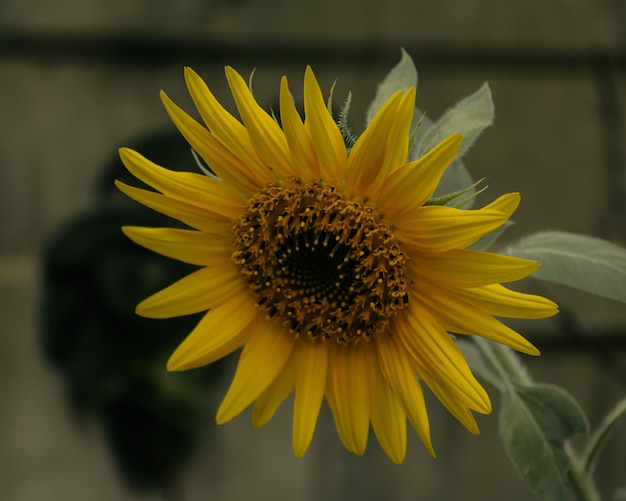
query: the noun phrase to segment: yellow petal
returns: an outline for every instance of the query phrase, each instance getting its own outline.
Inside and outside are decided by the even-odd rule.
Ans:
[[[415,109],[415,103],[416,87],[411,87],[404,95],[398,105],[396,116],[389,133],[386,156],[372,189],[373,194],[379,191],[382,184],[392,172],[405,165],[407,160],[409,150],[410,128]]]
[[[242,351],[233,380],[228,391],[217,412],[216,420],[218,424],[223,424],[239,414],[258,397],[261,393],[265,391],[283,369],[293,349],[294,339],[286,330],[279,319],[267,319],[264,328],[254,333]]]
[[[254,403],[252,414],[252,423],[255,428],[259,428],[265,425],[272,417],[278,408],[295,388],[296,367],[295,358],[292,354],[282,370],[264,392],[261,393]]]
[[[429,284],[415,284],[411,294],[416,296],[415,300],[427,306],[435,317],[439,320],[446,331],[461,334],[475,334],[508,346],[518,351],[531,355],[540,355],[539,350],[518,333],[495,319],[485,311],[461,298],[453,293]]]
[[[338,409],[338,405],[333,387],[329,384],[329,378],[327,378],[327,386],[325,394],[327,402],[329,406],[333,416],[338,435],[343,446],[350,452],[354,453],[355,451],[352,438],[351,437],[350,429],[344,421],[345,421],[342,416],[340,420],[340,415]]]
[[[117,188],[131,198],[148,207],[156,211],[180,221],[194,228],[216,235],[225,235],[230,233],[232,224],[230,221],[226,221],[221,217],[217,217],[214,213],[207,210],[185,202],[172,199],[164,195],[150,191],[137,188],[127,185],[119,181],[114,181]]]
[[[237,218],[246,205],[246,201],[239,192],[222,182],[204,175],[187,172],[181,172],[171,171],[151,162],[133,150],[126,148],[120,148],[119,153],[122,161],[128,170],[136,177],[170,198],[193,204],[213,213],[217,216],[229,221]]]
[[[347,188],[355,193],[364,194],[369,194],[369,188],[379,174],[386,159],[389,134],[397,117],[397,109],[402,96],[401,90],[397,92],[388,99],[355,143],[348,157],[345,179]]]
[[[383,376],[393,389],[398,397],[412,425],[428,452],[435,458],[435,454],[431,442],[429,421],[426,409],[423,392],[409,361],[408,354],[402,352],[391,336],[381,336],[376,343],[379,364]]]
[[[185,67],[185,80],[191,96],[202,118],[214,136],[240,159],[247,166],[259,174],[266,173],[266,169],[250,141],[248,132],[243,124],[233,116],[219,103],[203,80],[191,68]]]
[[[445,206],[422,206],[412,214],[406,215],[396,221],[394,233],[399,240],[424,252],[437,253],[467,247],[486,234],[502,225],[507,220],[507,216],[499,211],[485,209],[475,210],[463,210]]]
[[[435,395],[454,417],[459,421],[473,434],[478,434],[479,430],[475,419],[470,409],[472,398],[468,398],[467,394],[455,385],[455,382],[449,378],[445,378],[446,374],[436,370],[426,364],[412,353],[411,359],[409,362],[413,372],[416,372],[424,381]],[[411,352],[415,349],[407,341],[407,336],[411,336],[413,333],[407,333],[407,329],[411,329],[408,323],[401,325],[402,321],[398,326],[398,336],[403,346]],[[491,407],[489,402],[487,407],[481,405],[480,407],[490,411]],[[485,394],[488,403],[489,401],[488,396]]]
[[[507,219],[509,219],[519,206],[521,200],[521,196],[518,192],[505,193],[507,194],[502,195],[492,202],[484,207],[482,209],[491,210],[496,210],[501,212],[505,214]]]
[[[480,433],[477,422],[470,409],[464,405],[457,399],[455,394],[450,392],[450,388],[442,386],[436,380],[432,380],[429,384],[429,388],[452,415],[472,434],[477,435]]]
[[[499,284],[494,284],[482,287],[469,289],[457,290],[455,292],[458,296],[483,309],[492,315],[501,317],[537,319],[550,317],[558,313],[558,306],[553,301],[541,296],[522,293],[511,290]]]
[[[144,300],[137,306],[136,311],[139,315],[150,318],[169,318],[197,313],[216,306],[238,293],[248,294],[246,287],[242,279],[240,270],[229,260],[216,263],[215,267],[203,268],[188,275]]]
[[[526,277],[538,269],[539,265],[534,261],[494,253],[455,249],[450,251],[434,254],[421,253],[413,257],[409,262],[409,269],[416,275],[421,276],[438,285],[457,288],[463,288],[478,287],[495,283],[515,281]]]
[[[302,171],[301,176],[307,179],[316,180],[320,178],[320,168],[312,138],[296,109],[291,96],[288,86],[287,78],[283,76],[281,81],[280,96],[280,112],[282,125],[291,153],[292,164]]]
[[[126,236],[138,244],[162,255],[190,264],[206,266],[229,258],[233,251],[232,243],[229,238],[198,231],[169,228],[154,228],[126,226],[121,229]]]
[[[396,464],[401,464],[404,460],[406,453],[407,440],[406,421],[406,414],[399,400],[395,393],[383,378],[378,367],[372,370],[373,380],[373,393],[371,415],[372,428],[382,448],[388,457]]]
[[[238,110],[245,126],[251,142],[258,155],[266,166],[280,178],[284,179],[295,176],[295,171],[291,163],[291,157],[285,134],[273,118],[258,105],[244,79],[232,68],[228,66],[225,69],[227,79]]]
[[[327,370],[327,356],[328,348],[325,342],[312,342],[307,339],[302,339],[297,342],[295,347],[296,387],[294,406],[294,416],[292,442],[295,456],[301,458],[307,450],[313,436],[325,390]]]
[[[248,195],[255,193],[271,179],[270,173],[256,156],[252,157],[241,144],[237,143],[237,138],[229,138],[219,137],[211,133],[176,105],[162,91],[161,98],[165,108],[171,119],[191,146],[205,161],[215,174],[229,185]],[[244,128],[245,139],[240,142],[248,142],[247,133]]]
[[[397,322],[398,330],[398,338],[420,367],[420,374],[430,387],[432,381],[438,381],[442,386],[451,388],[469,407],[483,413],[491,413],[491,404],[487,393],[474,376],[462,353],[447,333],[433,317],[428,310],[419,303],[419,298],[410,298],[417,300],[410,301],[403,321]]]
[[[304,94],[305,126],[313,139],[320,167],[320,173],[323,180],[330,183],[335,182],[343,178],[346,165],[346,151],[345,144],[337,125],[328,110],[318,83],[311,68],[307,65],[304,81]]]
[[[435,190],[445,169],[457,155],[463,139],[460,134],[453,134],[441,142],[434,148],[418,159],[396,170],[386,178],[376,196],[377,204],[379,212],[386,215],[392,219],[410,211],[414,211],[430,198]]]
[[[358,455],[363,455],[366,449],[369,429],[369,421],[371,390],[371,367],[374,362],[367,342],[356,345],[345,346],[341,345],[329,346],[327,392],[330,396],[331,408],[340,437],[346,448]]]
[[[182,371],[206,365],[222,358],[241,346],[255,331],[251,326],[256,325],[253,321],[255,317],[264,318],[258,312],[254,300],[250,294],[240,294],[209,311],[187,337],[177,348],[171,356],[167,365],[167,371]]]

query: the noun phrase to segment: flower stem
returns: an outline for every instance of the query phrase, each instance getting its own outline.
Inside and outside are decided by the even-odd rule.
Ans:
[[[475,335],[474,341],[486,360],[491,364],[502,380],[501,391],[514,390],[515,386],[532,386],[532,380],[517,356],[512,350],[504,346],[479,337]],[[566,443],[565,450],[569,464],[569,474],[571,481],[571,487],[579,501],[601,501],[600,496],[589,473],[585,472],[577,455]]]
[[[580,460],[568,444],[565,444],[565,449],[569,462],[569,475],[572,487],[576,495],[580,501],[601,501],[601,497],[597,490],[591,477],[590,473],[584,471]]]

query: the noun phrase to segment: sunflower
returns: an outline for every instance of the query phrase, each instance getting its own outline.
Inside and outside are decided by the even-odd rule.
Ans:
[[[323,399],[329,404],[341,442],[348,450],[361,456],[366,448],[370,426],[390,460],[400,464],[406,455],[407,418],[429,453],[434,456],[422,382],[471,433],[479,433],[473,412],[490,413],[490,399],[471,371],[450,333],[479,335],[533,356],[540,353],[531,343],[493,317],[542,318],[556,314],[556,305],[543,297],[511,291],[500,284],[521,279],[538,269],[538,263],[513,257],[466,249],[481,237],[506,223],[521,200],[518,193],[507,193],[479,210],[465,210],[429,202],[444,170],[456,156],[463,138],[456,133],[416,160],[408,161],[412,119],[415,108],[415,88],[393,93],[349,150],[326,104],[313,71],[307,66],[304,77],[304,121],[294,105],[285,76],[280,85],[280,122],[260,107],[243,78],[231,67],[224,69],[241,121],[223,108],[197,73],[185,68],[186,85],[205,125],[189,116],[162,93],[163,104],[176,126],[215,175],[169,171],[127,148],[119,151],[128,171],[157,191],[144,190],[118,182],[118,187],[134,200],[186,224],[190,229],[126,227],[122,230],[136,243],[164,255],[201,268],[138,304],[136,313],[149,318],[165,318],[207,312],[169,359],[167,369],[176,372],[210,364],[242,347],[235,375],[215,419],[225,424],[253,403],[252,422],[258,428],[268,422],[281,403],[294,391],[292,442],[295,455],[302,458],[311,442]]]

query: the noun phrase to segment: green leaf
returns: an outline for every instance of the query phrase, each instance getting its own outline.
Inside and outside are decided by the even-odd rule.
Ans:
[[[404,49],[401,49],[401,60],[389,73],[379,86],[375,97],[368,109],[366,115],[366,123],[369,124],[377,112],[390,97],[398,90],[407,91],[410,87],[417,86],[418,78],[417,70],[412,59]]]
[[[434,198],[442,197],[446,195],[460,191],[473,184],[473,180],[471,175],[464,165],[461,159],[457,156],[445,170],[433,195]],[[410,151],[408,160],[412,161],[418,158],[419,145],[423,143],[423,139],[428,132],[433,126],[433,121],[428,117],[422,114],[422,112],[416,109],[413,121],[415,126],[421,122],[420,126],[417,130],[412,147]],[[474,201],[472,200],[463,207],[467,209],[472,208]],[[472,195],[473,190],[470,190],[467,195]]]
[[[493,123],[495,110],[489,85],[485,82],[476,92],[460,101],[455,107],[448,110],[423,134],[417,137],[415,146],[418,158],[433,148],[444,139],[454,133],[460,133],[465,137],[458,155],[459,159],[468,151],[483,130]]]
[[[506,249],[506,253],[520,257],[538,261],[542,266],[533,276],[548,281],[566,285],[591,293],[626,303],[626,249],[604,240],[588,236],[556,231],[535,233],[520,240]]]
[[[568,393],[557,387],[549,385],[521,386],[509,385],[504,394],[499,420],[500,433],[510,458],[530,488],[540,499],[551,500],[567,499],[570,483],[568,475],[569,459],[565,450],[565,441],[574,435],[586,433],[588,428],[586,419],[577,403]]]
[[[474,180],[458,155],[450,164],[441,177],[434,194],[433,197],[438,198],[461,190],[473,184]],[[415,160],[428,152],[429,148],[425,146],[427,137],[433,137],[437,134],[431,132],[435,125],[433,121],[416,108],[411,127],[412,131],[419,124],[413,143],[409,152],[409,161]],[[471,209],[474,204],[473,199],[462,208],[467,209]],[[463,145],[460,147],[465,149],[466,139],[463,139]],[[468,196],[472,194],[473,190],[468,192]],[[446,135],[440,138],[440,140],[445,139]]]
[[[605,443],[614,427],[620,419],[626,416],[626,399],[622,399],[617,405],[605,418],[601,424],[591,437],[582,458],[582,462],[585,472],[590,475],[593,471],[598,455]]]

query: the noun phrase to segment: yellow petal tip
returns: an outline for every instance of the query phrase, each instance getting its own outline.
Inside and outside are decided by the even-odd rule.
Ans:
[[[515,350],[530,356],[540,356],[541,354],[540,350],[527,340],[525,338],[521,338],[525,341],[523,345],[519,345],[514,348]]]
[[[185,354],[179,350],[182,345],[171,355],[166,364],[166,370],[169,372],[179,372],[184,371],[202,366],[203,364],[199,363],[197,358],[189,355],[189,353]]]
[[[173,355],[167,362],[166,365],[166,370],[169,372],[178,372],[184,370],[181,365],[179,360],[175,360]]]
[[[294,445],[293,450],[294,455],[297,459],[301,459],[303,458],[305,454],[307,449],[306,448],[302,450]]]
[[[459,133],[454,133],[448,137],[448,141],[456,146],[458,144],[459,148],[462,142],[463,142],[464,138],[463,134]]]
[[[220,425],[224,424],[229,421],[233,418],[232,412],[228,413],[224,410],[223,401],[218,410],[215,418],[216,424]]]
[[[239,73],[231,66],[230,65],[226,65],[224,69],[225,74],[228,80],[229,79],[233,77],[240,77]]]

